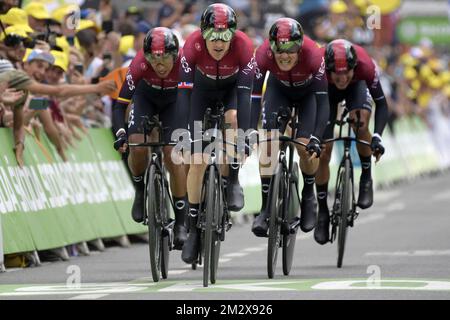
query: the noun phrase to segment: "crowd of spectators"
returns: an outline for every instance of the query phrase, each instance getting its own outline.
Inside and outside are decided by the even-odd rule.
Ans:
[[[74,146],[89,127],[111,127],[111,109],[122,81],[120,70],[124,70],[142,47],[145,35],[153,26],[164,26],[174,29],[181,42],[198,27],[202,9],[214,1],[198,0],[178,0],[146,1],[146,6],[130,6],[120,11],[111,0],[64,1],[34,1],[0,0],[0,19],[2,23],[0,36],[0,126],[14,128],[16,154],[20,165],[25,129],[39,136],[39,131],[44,130],[64,160],[67,146]],[[412,47],[399,44],[395,34],[395,25],[399,16],[395,11],[381,17],[380,29],[368,27],[370,0],[273,0],[269,1],[247,0],[222,0],[235,9],[238,16],[238,27],[247,33],[254,41],[255,47],[262,43],[273,21],[282,16],[294,17],[300,21],[307,35],[322,44],[337,38],[345,38],[363,46],[371,53],[381,70],[381,79],[391,110],[390,129],[396,118],[418,114],[432,130],[439,130],[450,136],[450,111],[448,103],[450,92],[449,53],[438,49],[426,38],[419,45]],[[440,124],[436,125],[436,118],[440,118]],[[114,80],[103,81],[103,77]]]

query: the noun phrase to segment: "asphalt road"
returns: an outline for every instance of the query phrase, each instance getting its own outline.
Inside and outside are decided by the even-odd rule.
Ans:
[[[240,221],[228,232],[226,241],[222,243],[221,258],[217,283],[207,288],[202,288],[202,267],[193,270],[181,261],[179,251],[172,251],[169,279],[153,283],[149,269],[148,252],[146,243],[135,243],[129,248],[110,246],[103,252],[91,252],[90,256],[73,257],[69,262],[44,263],[41,267],[16,270],[12,269],[0,275],[0,299],[142,299],[175,300],[230,300],[249,299],[253,300],[366,299],[450,299],[450,173],[446,172],[432,177],[427,177],[376,192],[374,206],[362,213],[349,233],[343,269],[336,269],[337,244],[318,245],[314,241],[312,233],[298,233],[294,263],[289,277],[282,275],[280,250],[276,277],[269,281],[266,270],[267,238],[255,238],[251,232],[251,221]],[[75,284],[77,279],[81,281],[80,285]]]

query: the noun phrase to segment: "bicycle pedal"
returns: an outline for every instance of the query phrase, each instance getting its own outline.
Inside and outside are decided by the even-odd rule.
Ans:
[[[230,230],[233,225],[234,224],[230,221],[229,221],[226,226],[226,231],[228,232]]]
[[[294,234],[296,233],[298,228],[300,225],[300,219],[299,217],[295,217],[294,221],[292,222],[291,223],[289,227],[289,232],[290,234]]]

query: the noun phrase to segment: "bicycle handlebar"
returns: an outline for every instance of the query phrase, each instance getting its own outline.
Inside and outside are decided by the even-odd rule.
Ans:
[[[370,147],[371,145],[369,142],[355,138],[356,137],[339,137],[335,138],[329,139],[322,141],[322,144],[327,144],[332,143],[336,141],[354,141],[360,144],[365,145]]]
[[[271,138],[263,140],[259,140],[260,143],[263,142],[278,141],[292,143],[305,147],[308,145],[300,141],[298,141],[290,137],[282,135],[277,138],[273,139]]]

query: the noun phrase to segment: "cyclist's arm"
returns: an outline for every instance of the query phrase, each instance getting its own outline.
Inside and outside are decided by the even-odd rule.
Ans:
[[[252,96],[251,114],[250,125],[251,128],[256,130],[257,128],[259,117],[261,112],[262,104],[262,94],[264,81],[267,70],[264,63],[263,59],[261,56],[260,50],[255,51],[255,72],[253,85]]]
[[[329,117],[330,109],[329,105],[328,90],[328,83],[326,79],[325,70],[324,58],[322,57],[319,61],[317,65],[319,66],[313,78],[312,84],[316,100],[317,111],[316,112],[316,119],[315,128],[313,134],[317,138],[321,139],[326,128]]]
[[[93,85],[77,85],[71,84],[51,85],[43,84],[32,80],[25,88],[34,94],[39,94],[48,95],[56,97],[62,98],[80,95],[87,94],[93,94],[98,93],[105,92],[106,86],[105,88],[106,82]],[[110,83],[107,84],[110,85]]]
[[[376,85],[369,87],[369,91],[375,103],[375,116],[374,133],[378,134],[381,136],[388,121],[389,115],[388,110],[388,106],[387,101],[385,96],[380,82],[378,81]]]
[[[246,42],[244,39],[240,55],[241,56],[240,69],[238,76],[237,83],[237,114],[238,128],[244,130],[244,132],[251,127],[250,121],[251,113],[251,97],[253,86],[253,81],[255,73],[255,66],[253,55],[253,51],[252,44],[249,38]]]
[[[126,110],[132,98],[138,84],[143,77],[143,70],[142,66],[145,65],[147,69],[150,67],[146,61],[142,49],[133,60],[129,67],[126,76],[126,78],[123,82],[118,98],[115,102],[113,106],[112,119],[112,124],[114,133],[117,133],[118,129],[125,128],[125,118]]]
[[[195,70],[196,65],[195,62],[195,51],[189,47],[193,46],[186,43],[181,55],[179,75],[179,80],[177,96],[177,116],[184,121],[183,128],[187,128],[187,124],[189,123],[189,117],[190,103],[192,90],[194,86]]]

